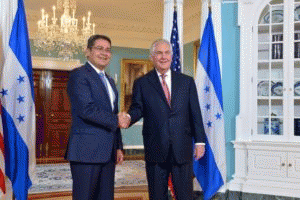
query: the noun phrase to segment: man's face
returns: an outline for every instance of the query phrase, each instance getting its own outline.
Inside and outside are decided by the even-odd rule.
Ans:
[[[160,73],[164,73],[169,70],[171,65],[172,59],[172,53],[170,47],[167,43],[162,42],[157,44],[156,45],[153,53],[151,56],[151,61],[153,62],[154,66]]]
[[[111,47],[110,43],[106,40],[102,39],[97,39],[99,40],[96,40],[92,48],[91,49],[87,48],[86,55],[89,61],[96,67],[101,70],[104,70],[107,65],[109,64],[111,57]]]

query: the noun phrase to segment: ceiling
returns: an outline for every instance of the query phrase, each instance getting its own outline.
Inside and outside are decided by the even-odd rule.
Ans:
[[[82,27],[82,17],[87,15],[88,10],[92,12],[91,21],[96,23],[96,28],[95,32],[99,34],[105,34],[112,38],[113,46],[127,47],[140,48],[144,48],[148,49],[151,43],[156,39],[162,37],[163,33],[163,24],[164,0],[77,0],[77,8],[75,16],[79,21],[79,27]],[[200,32],[201,0],[185,0],[183,6],[183,42],[186,43],[197,40]],[[53,13],[52,6],[57,4],[57,0],[24,0],[27,16],[30,38],[32,38],[37,30],[37,22],[41,17],[41,9],[44,8],[49,14],[51,19]],[[60,11],[56,12],[56,17],[60,17],[62,13],[61,9]]]

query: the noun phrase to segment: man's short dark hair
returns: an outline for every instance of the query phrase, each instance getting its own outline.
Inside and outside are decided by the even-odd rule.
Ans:
[[[108,41],[110,44],[111,46],[111,40],[108,36],[102,35],[100,35],[96,34],[98,35],[93,35],[88,39],[87,48],[91,49],[94,45],[96,40],[100,39]]]

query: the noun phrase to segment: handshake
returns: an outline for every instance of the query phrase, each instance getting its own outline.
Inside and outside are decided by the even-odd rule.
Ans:
[[[125,112],[122,112],[118,113],[118,127],[121,128],[128,128],[129,125],[131,121],[131,118],[129,114]]]

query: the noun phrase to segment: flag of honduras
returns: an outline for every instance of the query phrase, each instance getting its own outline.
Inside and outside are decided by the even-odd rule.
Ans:
[[[9,180],[5,184],[11,183],[14,195],[17,200],[27,200],[28,190],[32,183],[32,179],[31,175],[33,171],[35,162],[35,116],[34,95],[32,71],[32,65],[30,51],[30,46],[24,6],[23,0],[0,0],[0,37],[1,35],[0,50],[0,99],[2,111],[1,118],[2,122],[3,136],[5,147],[3,152],[1,165],[4,166],[6,176]],[[5,195],[6,191],[1,191]],[[2,161],[4,157],[5,162]]]
[[[205,156],[199,160],[194,162],[194,173],[202,188],[205,200],[211,199],[213,196],[226,181],[226,168],[225,145],[224,118],[223,108],[222,89],[219,63],[211,15],[211,11],[210,11],[204,30],[199,52],[198,59],[196,77],[196,84],[205,132],[206,136],[205,147]]]

